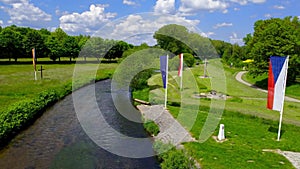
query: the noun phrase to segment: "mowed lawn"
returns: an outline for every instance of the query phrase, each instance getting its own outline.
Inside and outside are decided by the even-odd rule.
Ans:
[[[168,108],[173,115],[183,126],[187,128],[196,139],[201,140],[199,137],[203,129],[208,116],[211,115],[214,104],[212,102],[222,105],[224,102],[224,111],[222,115],[218,124],[222,123],[225,124],[225,135],[227,139],[224,143],[217,143],[211,136],[204,142],[187,143],[184,145],[188,153],[197,160],[201,164],[203,168],[267,168],[293,168],[292,164],[284,157],[275,153],[262,151],[265,149],[279,149],[285,151],[291,151],[300,152],[300,103],[295,103],[286,101],[284,109],[283,119],[282,134],[280,142],[276,141],[278,128],[279,112],[266,109],[266,102],[267,94],[256,90],[240,83],[235,80],[235,76],[239,69],[224,67],[224,73],[226,81],[226,90],[221,92],[226,94],[231,97],[225,101],[194,98],[194,93],[207,93],[211,90],[215,89],[211,82],[213,78],[217,78],[214,74],[210,74],[210,78],[200,78],[203,74],[203,65],[189,69],[185,69],[183,76],[185,78],[183,86],[183,91],[180,92],[178,85],[179,79],[176,75],[176,71],[170,72],[169,81],[168,98],[169,104]],[[164,97],[164,91],[160,74],[156,74],[149,79],[148,83],[150,87],[149,96],[149,101],[155,103],[162,104]],[[218,125],[207,131],[213,136],[217,136],[218,132]],[[195,91],[191,86],[196,80],[199,89]],[[193,120],[189,117],[195,114],[196,109],[197,111],[196,119]],[[184,108],[180,107],[176,102],[181,104]],[[191,71],[194,77],[190,76]],[[221,106],[216,105],[216,109]],[[212,60],[210,64],[214,64]],[[192,105],[200,105],[198,110],[198,106]]]
[[[76,65],[73,63],[67,64],[63,64],[48,62],[42,65],[43,67],[43,78],[41,80],[40,71],[37,72],[37,80],[34,80],[34,76],[33,65],[28,63],[28,59],[20,61],[16,64],[0,65],[0,111],[7,108],[10,105],[26,99],[32,99],[36,96],[43,91],[51,89],[58,90],[63,90],[67,87],[72,87],[74,69]],[[101,79],[110,77],[113,73],[118,64],[113,63],[109,64],[85,63],[87,64],[82,63],[80,66],[80,73],[77,73],[76,81],[75,82],[78,87],[89,82],[94,79]],[[41,64],[37,64],[37,69],[40,69]],[[26,64],[22,64],[22,62],[26,61]]]

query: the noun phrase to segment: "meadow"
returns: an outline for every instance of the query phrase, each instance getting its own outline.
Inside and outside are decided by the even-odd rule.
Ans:
[[[262,150],[267,149],[300,152],[300,142],[298,136],[300,133],[300,104],[286,101],[284,108],[282,133],[280,142],[276,141],[278,128],[279,116],[279,112],[266,109],[266,102],[267,94],[254,89],[240,83],[235,80],[235,75],[240,69],[231,68],[224,66],[224,73],[227,86],[225,90],[221,88],[218,92],[226,94],[228,98],[226,101],[203,98],[193,98],[194,93],[206,93],[219,87],[212,84],[215,74],[210,74],[210,78],[200,78],[203,74],[203,64],[190,69],[186,68],[183,75],[184,81],[182,92],[179,89],[179,79],[176,71],[170,72],[168,94],[168,109],[172,114],[185,128],[190,129],[191,134],[200,142],[195,142],[185,143],[184,146],[188,154],[196,159],[204,169],[207,168],[293,168],[292,164],[284,157],[278,154],[270,152],[265,152]],[[225,131],[226,141],[222,143],[218,143],[211,136],[204,142],[201,141],[200,134],[209,115],[215,111],[211,110],[221,108],[224,104],[224,111],[221,115],[219,123],[225,124]],[[151,77],[148,81],[149,88],[136,92],[136,97],[142,96],[144,100],[147,99],[154,104],[162,104],[164,99],[164,90],[162,87],[161,75],[158,73]],[[212,136],[218,136],[218,124],[213,131],[209,131]],[[192,86],[195,81],[198,87],[196,91]],[[296,86],[290,86],[289,90],[297,90]],[[195,115],[195,109],[197,113],[195,120],[190,117]]]
[[[46,58],[40,59],[37,65],[37,69],[39,69],[40,65],[39,63],[43,63],[43,79],[40,75],[40,71],[37,72],[37,80],[34,79],[34,73],[33,66],[30,62],[30,59],[19,60],[17,63],[7,64],[6,62],[0,66],[0,84],[1,82],[0,92],[0,145],[5,145],[14,135],[34,122],[34,120],[40,116],[46,108],[50,106],[68,94],[80,87],[96,80],[106,79],[111,77],[117,65],[116,63],[104,64],[99,64],[91,60],[88,62],[80,62],[78,65],[73,62],[68,62],[68,58],[62,59],[62,62],[58,62],[54,63]],[[74,72],[76,66],[79,71]]]

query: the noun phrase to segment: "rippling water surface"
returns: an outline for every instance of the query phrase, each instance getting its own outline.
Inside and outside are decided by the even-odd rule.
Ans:
[[[31,127],[19,134],[16,138],[12,140],[10,144],[0,151],[0,169],[44,169],[48,168],[79,169],[87,169],[102,168],[106,169],[139,168],[145,169],[150,168],[160,168],[154,157],[144,158],[128,158],[115,155],[97,146],[84,132],[77,118],[73,104],[72,95],[69,95],[46,111],[43,116],[38,119]],[[106,80],[95,83],[95,89],[97,98],[96,100],[103,115],[110,126],[126,135],[134,137],[147,137],[142,125],[141,124],[129,121],[119,114],[113,104],[110,91],[110,80]],[[107,133],[102,136],[107,144],[113,136]],[[94,85],[90,85],[80,89],[76,92],[84,93]],[[89,100],[82,99],[82,103],[89,104]],[[152,150],[151,145],[144,148]],[[115,145],[106,145],[110,147]]]

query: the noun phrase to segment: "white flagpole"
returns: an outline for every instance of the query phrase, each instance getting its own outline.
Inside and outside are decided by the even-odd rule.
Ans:
[[[169,56],[167,54],[166,58],[167,57],[166,61],[167,59],[166,64],[166,81],[165,96],[165,100],[164,107],[167,108],[167,97],[168,83],[168,62]]]
[[[288,65],[289,57],[288,55],[286,59],[285,75],[283,91],[282,108],[281,106],[280,116],[279,125],[278,134],[277,141],[280,141],[281,128],[282,124],[283,112],[284,107],[283,109],[284,105],[285,95],[286,84],[287,76]]]

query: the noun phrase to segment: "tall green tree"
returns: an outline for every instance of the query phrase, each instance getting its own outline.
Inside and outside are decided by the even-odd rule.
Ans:
[[[254,60],[255,63],[251,66],[250,72],[255,75],[264,73],[268,71],[268,64],[270,56],[290,56],[290,61],[288,75],[288,82],[292,82],[295,81],[296,77],[300,72],[300,65],[299,67],[300,59],[299,60],[300,55],[299,51],[300,45],[300,23],[298,17],[287,17],[283,19],[277,18],[273,18],[266,20],[260,20],[254,23],[254,32],[252,36],[248,35],[244,38],[249,54]]]
[[[31,30],[28,30],[25,36],[24,41],[24,45],[26,52],[27,57],[32,57],[31,52],[32,48],[35,48],[35,50],[37,58],[42,57],[47,57],[43,55],[45,54],[45,50],[47,50],[47,46],[46,48],[44,37],[39,33],[39,31],[33,29],[29,29]]]
[[[17,60],[17,59],[23,55],[24,55],[24,50],[22,42],[24,37],[18,32],[16,31],[14,26],[10,27],[7,27],[2,30],[0,36],[0,43],[1,49],[2,49],[0,54],[2,58],[9,58],[10,61],[13,58],[16,62]]]
[[[189,48],[185,42],[187,42],[189,37],[188,38],[189,33],[188,29],[186,27],[179,25],[173,24],[169,24],[171,25],[167,25],[159,29],[159,30],[155,32],[154,37],[157,41],[157,44],[162,48],[177,55],[183,52],[188,53],[192,53],[193,55],[193,51]]]

